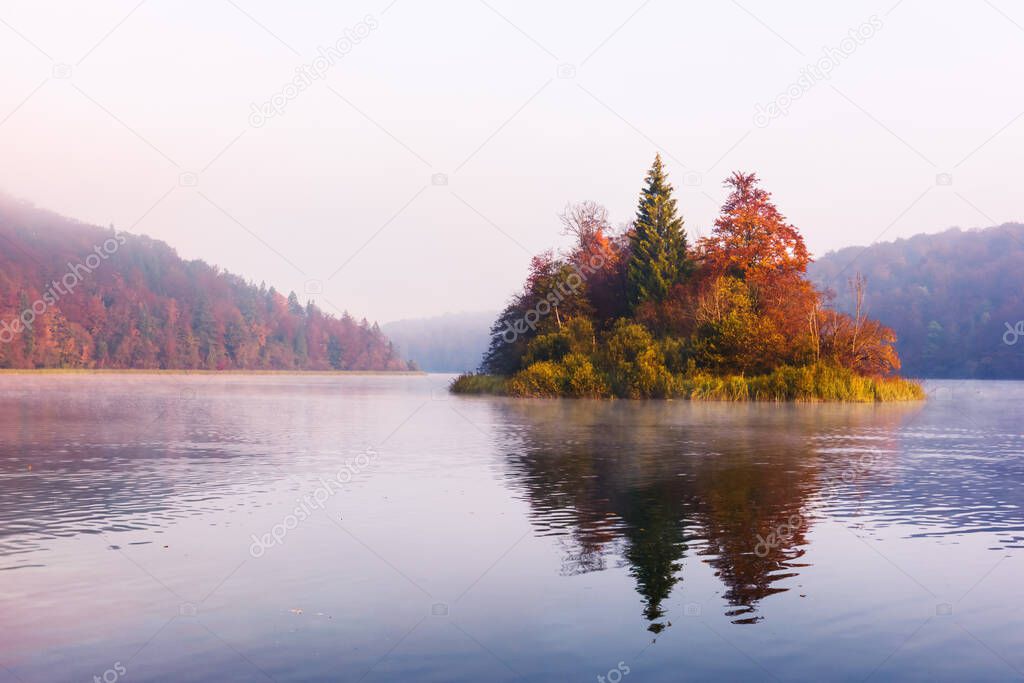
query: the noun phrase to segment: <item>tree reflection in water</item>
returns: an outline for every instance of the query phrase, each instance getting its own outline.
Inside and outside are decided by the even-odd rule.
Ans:
[[[662,605],[682,580],[682,559],[687,556],[708,563],[723,584],[726,613],[734,623],[756,623],[764,618],[757,608],[766,597],[788,589],[776,584],[806,569],[807,535],[823,498],[854,495],[858,486],[884,475],[886,463],[898,454],[895,429],[921,408],[911,404],[857,405],[832,404],[798,405],[508,400],[493,403],[508,431],[500,440],[513,487],[525,492],[538,534],[559,536],[566,547],[562,571],[568,575],[603,570],[611,563],[623,563],[634,578],[650,632],[659,633],[671,622]],[[770,535],[791,520],[793,527]],[[759,538],[769,540],[757,550]]]

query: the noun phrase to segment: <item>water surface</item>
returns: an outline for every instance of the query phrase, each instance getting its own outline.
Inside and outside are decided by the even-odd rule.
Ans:
[[[0,375],[0,681],[88,681],[95,676],[136,681],[530,681],[829,680],[1000,681],[1024,679],[1024,492],[1023,384],[1010,382],[931,382],[925,405],[741,405],[676,402],[538,401],[448,396],[445,376],[85,375]]]

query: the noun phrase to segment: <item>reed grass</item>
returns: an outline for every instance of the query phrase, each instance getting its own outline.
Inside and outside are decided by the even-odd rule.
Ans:
[[[703,371],[674,376],[671,397],[690,400],[711,401],[827,402],[884,402],[925,400],[925,391],[918,382],[897,377],[871,377],[859,375],[848,369],[825,364],[798,367],[782,366],[768,374],[752,376],[736,375],[718,375]],[[449,389],[455,394],[475,394],[512,395],[528,397],[551,396],[550,390],[530,392],[530,383],[493,375],[465,374],[453,381]]]
[[[498,395],[507,395],[508,378],[495,375],[470,373],[461,375],[454,380],[449,386],[450,391],[456,394],[477,395],[481,394]]]

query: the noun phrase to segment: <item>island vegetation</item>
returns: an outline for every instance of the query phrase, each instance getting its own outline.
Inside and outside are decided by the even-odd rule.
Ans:
[[[492,339],[478,373],[459,376],[450,387],[454,393],[483,393],[533,397],[681,398],[715,400],[882,401],[923,399],[921,385],[897,376],[900,365],[892,330],[866,316],[863,305],[865,281],[857,275],[848,282],[858,306],[850,315],[829,307],[833,293],[816,289],[805,275],[811,259],[800,232],[784,218],[754,174],[735,172],[724,182],[730,192],[710,235],[690,245],[660,155],[647,173],[634,222],[626,230],[613,231],[604,208],[591,201],[571,206],[562,214],[563,231],[575,239],[567,253],[546,252],[533,258],[523,290],[513,297],[491,328]]]

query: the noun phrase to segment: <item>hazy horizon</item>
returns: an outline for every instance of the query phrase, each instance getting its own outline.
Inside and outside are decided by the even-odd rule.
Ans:
[[[1010,84],[1024,68],[1024,13],[1006,3],[891,2],[846,8],[744,2],[682,7],[664,3],[548,5],[469,1],[425,7],[409,2],[308,3],[296,12],[265,2],[220,2],[192,7],[138,0],[97,7],[8,1],[0,11],[0,54],[11,64],[0,90],[0,139],[7,153],[0,184],[11,195],[84,222],[115,226],[166,241],[186,259],[199,258],[254,281],[304,294],[308,280],[324,282],[317,303],[383,322],[499,308],[519,286],[531,255],[562,243],[557,216],[566,203],[590,198],[606,205],[615,226],[631,220],[644,172],[656,151],[664,157],[691,238],[707,232],[724,197],[719,181],[734,170],[756,171],[817,256],[848,245],[1023,220],[1007,180],[1015,170],[1024,136],[1020,99]],[[771,116],[769,105],[788,89],[796,94],[785,115]],[[301,76],[310,86],[288,93],[284,84]]]

